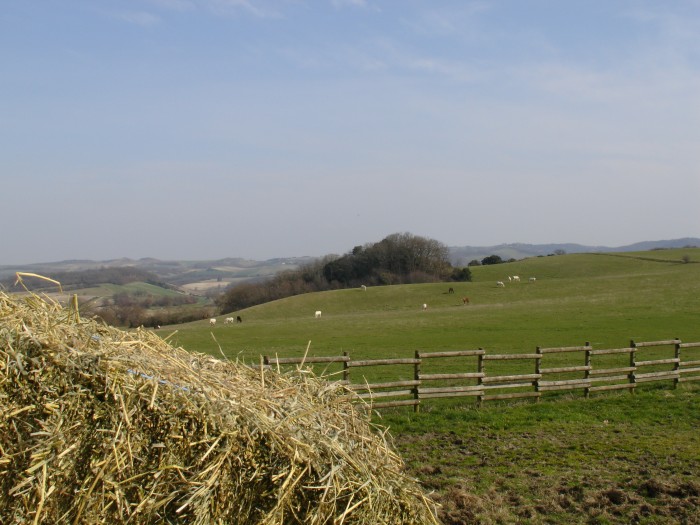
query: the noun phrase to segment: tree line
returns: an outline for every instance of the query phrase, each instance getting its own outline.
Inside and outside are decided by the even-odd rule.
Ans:
[[[305,293],[370,285],[374,286],[383,285],[451,281],[471,281],[470,268],[455,268],[450,264],[448,247],[438,241],[407,233],[395,233],[378,242],[355,247],[343,256],[329,255],[293,270],[282,272],[265,281],[238,284],[224,291],[215,301],[219,311],[223,314],[282,298]]]
[[[114,326],[122,326],[133,328],[140,326],[156,327],[189,322],[207,318],[214,314],[212,307],[198,306],[196,297],[184,296],[180,300],[176,299],[169,304],[161,306],[162,301],[145,298],[141,301],[127,294],[127,298],[121,297],[115,301],[110,301],[104,305],[81,304],[78,308],[86,314],[97,316],[107,324]]]

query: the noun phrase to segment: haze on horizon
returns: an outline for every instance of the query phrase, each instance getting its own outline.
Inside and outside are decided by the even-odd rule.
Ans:
[[[84,259],[145,258],[199,260],[238,257],[260,260],[341,253],[400,231],[430,237],[450,246],[489,246],[508,243],[620,246],[642,241],[700,236],[700,0],[549,1],[544,0],[406,1],[342,0],[72,0],[62,1],[8,2],[0,13],[0,176],[1,265]]]

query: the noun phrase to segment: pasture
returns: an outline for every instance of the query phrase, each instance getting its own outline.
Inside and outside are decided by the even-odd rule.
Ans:
[[[597,348],[626,346],[631,339],[640,341],[679,338],[685,341],[700,341],[700,249],[654,251],[623,256],[580,254],[533,258],[512,263],[472,268],[473,282],[402,285],[338,290],[292,297],[236,312],[245,321],[237,326],[224,326],[223,315],[213,332],[206,320],[177,326],[172,341],[189,349],[257,363],[260,355],[290,357],[303,355],[309,342],[311,355],[339,355],[346,350],[356,359],[412,357],[415,350],[428,351],[471,349],[480,347],[499,353],[531,352],[538,346],[552,347],[580,345],[587,341]],[[507,275],[521,275],[521,283],[508,283]],[[506,280],[504,289],[496,286],[496,280]],[[316,319],[314,314],[318,309],[324,313],[322,319]],[[679,262],[684,255],[691,259],[687,264]],[[471,303],[463,305],[462,297],[469,297]],[[447,293],[450,286],[456,290],[454,294]],[[526,280],[536,276],[536,283]],[[422,312],[424,302],[429,308]]]
[[[551,347],[580,345],[587,341],[595,348],[626,347],[630,342],[678,338],[685,342],[700,342],[700,249],[686,249],[620,254],[578,254],[532,258],[512,263],[472,268],[473,282],[408,285],[342,290],[293,297],[221,316],[215,328],[204,321],[160,329],[160,335],[188,349],[258,364],[261,355],[288,357],[303,356],[308,344],[310,356],[339,355],[346,350],[355,359],[412,357],[415,350],[432,351],[484,348],[491,353],[533,352],[537,346]],[[415,412],[406,408],[383,411],[376,421],[389,427],[396,445],[414,476],[433,492],[442,506],[441,517],[446,524],[487,523],[700,523],[700,384],[687,383],[674,390],[669,384],[648,385],[632,395],[626,392],[608,393],[585,399],[578,394],[562,395],[556,401],[500,403],[477,409],[471,401],[450,401]],[[225,326],[226,315],[241,315],[243,322]],[[521,283],[510,283],[507,276],[520,275]],[[369,381],[381,372],[367,371]],[[316,310],[324,312],[321,320],[313,317]],[[506,282],[504,289],[496,286],[498,280]]]

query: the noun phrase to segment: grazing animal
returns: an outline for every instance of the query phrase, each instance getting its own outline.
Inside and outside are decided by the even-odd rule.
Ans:
[[[227,317],[225,320],[225,324],[232,324],[234,321],[233,317]]]
[[[315,318],[321,318],[322,314],[322,310],[321,312],[320,310],[315,312]]]
[[[422,306],[422,310],[427,310],[428,306],[428,305],[424,303]]]
[[[513,277],[509,276],[508,277],[509,282],[512,282],[512,278]]]
[[[366,291],[367,290],[367,286],[365,285],[361,285],[361,287],[362,291]]]
[[[236,318],[236,322],[238,323],[242,323],[242,319],[241,316],[237,316]]]
[[[448,291],[449,294],[454,294],[454,290],[451,286]]]
[[[463,297],[462,300],[464,305],[469,304],[470,302],[469,298],[467,297]]]
[[[534,277],[530,277],[529,280],[531,282],[535,282],[536,280],[536,278]]]
[[[505,287],[505,286],[504,282],[500,281],[497,281],[497,287]]]
[[[514,282],[520,282],[520,277],[516,275],[517,276],[513,276],[512,278]]]
[[[217,320],[215,319],[217,318],[212,318],[208,320],[210,321],[209,322],[210,326],[214,326],[215,325]]]

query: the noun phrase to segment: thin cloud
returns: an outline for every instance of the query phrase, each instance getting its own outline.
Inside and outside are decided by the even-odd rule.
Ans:
[[[363,8],[368,6],[368,2],[365,0],[332,0],[332,5],[337,8],[350,7],[359,7]]]
[[[479,1],[463,3],[457,7],[434,7],[420,11],[414,17],[402,17],[400,22],[414,33],[425,36],[453,36],[457,34],[465,37],[465,27],[475,31],[475,24],[479,16],[489,11],[491,7],[487,2]]]
[[[483,69],[479,69],[469,64],[462,62],[426,57],[427,58],[416,57],[414,58],[407,58],[404,62],[405,67],[411,70],[422,72],[430,75],[441,76],[449,79],[454,82],[463,83],[474,83],[485,80],[488,76],[487,72]]]
[[[147,0],[150,4],[163,9],[174,11],[182,12],[191,10],[196,8],[196,3],[192,0]]]
[[[253,16],[257,18],[283,18],[282,12],[272,6],[270,2],[266,2],[246,0],[204,0],[202,3],[203,6],[218,15],[235,15],[242,12]]]
[[[161,21],[160,17],[151,13],[143,11],[137,12],[123,12],[114,14],[113,17],[129,23],[143,27],[151,27],[159,24]]]
[[[276,6],[275,0],[143,0],[155,8],[173,12],[184,12],[196,10],[210,13],[216,16],[233,16],[241,14],[247,14],[257,18],[283,18],[283,13]]]

